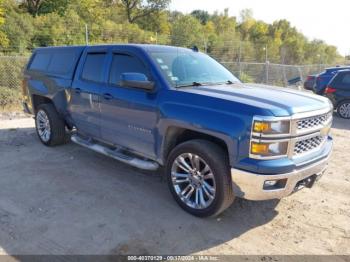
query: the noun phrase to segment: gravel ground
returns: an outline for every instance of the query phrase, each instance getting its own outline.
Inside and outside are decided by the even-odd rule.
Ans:
[[[218,218],[204,219],[195,218],[181,210],[173,200],[164,182],[159,175],[152,173],[144,173],[86,149],[70,143],[61,147],[47,148],[41,144],[35,134],[33,119],[27,118],[7,120],[3,117],[0,122],[0,254],[223,254],[350,254],[350,153],[350,121],[335,118],[333,131],[335,146],[328,171],[312,189],[305,189],[280,201],[253,202],[238,200],[224,213]]]

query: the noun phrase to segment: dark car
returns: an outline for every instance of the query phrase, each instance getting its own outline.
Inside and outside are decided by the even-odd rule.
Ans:
[[[340,67],[342,66],[338,66],[336,67],[328,68],[323,72],[318,75],[317,75],[315,84],[314,85],[313,89],[315,93],[320,95],[324,94],[324,92],[327,86],[332,79],[337,73],[338,71],[345,70],[350,70],[350,66],[346,66]]]
[[[349,70],[345,70],[339,71],[336,75],[331,81],[325,90],[325,96],[327,96],[332,102],[339,116],[343,118],[350,119],[350,68]]]
[[[316,75],[311,75],[307,76],[307,77],[304,83],[304,89],[309,90],[313,90],[314,84],[315,86]]]

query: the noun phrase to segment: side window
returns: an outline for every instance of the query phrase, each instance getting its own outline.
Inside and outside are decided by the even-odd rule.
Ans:
[[[77,59],[75,53],[73,52],[59,52],[53,54],[51,61],[48,67],[48,72],[54,74],[63,75],[67,74],[72,71]]]
[[[147,71],[147,69],[141,61],[137,58],[129,55],[123,54],[114,54],[113,57],[111,68],[110,72],[109,83],[113,84],[117,84],[119,83],[121,79],[121,75],[124,73],[141,73],[146,75],[147,76],[149,75]]]
[[[350,90],[350,73],[348,73],[344,75],[342,80],[342,84],[344,87],[348,87]]]
[[[39,52],[35,54],[33,60],[30,65],[29,69],[34,70],[42,71],[46,71],[51,59],[51,56],[53,56],[49,53],[41,53]]]
[[[89,53],[87,55],[82,74],[82,79],[90,81],[99,82],[103,82],[103,69],[105,61],[106,55],[106,53]]]

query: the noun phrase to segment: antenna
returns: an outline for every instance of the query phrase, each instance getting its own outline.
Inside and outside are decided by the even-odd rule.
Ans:
[[[193,51],[195,52],[199,52],[199,50],[197,46],[195,44],[192,48]]]

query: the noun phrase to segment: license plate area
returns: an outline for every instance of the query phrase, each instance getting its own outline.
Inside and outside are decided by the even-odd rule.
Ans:
[[[299,181],[296,185],[293,191],[295,192],[300,190],[306,187],[307,188],[312,188],[316,181],[318,181],[324,173],[325,172],[320,172],[322,173],[312,175],[304,179]]]

